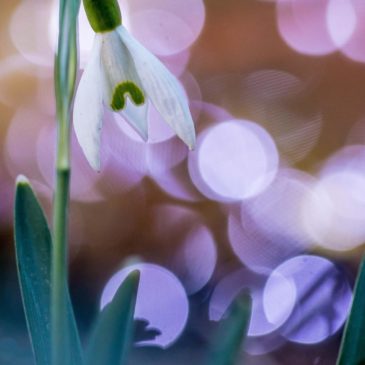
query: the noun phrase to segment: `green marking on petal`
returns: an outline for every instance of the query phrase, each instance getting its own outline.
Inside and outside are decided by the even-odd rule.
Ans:
[[[119,111],[124,109],[126,101],[126,93],[135,105],[140,105],[144,104],[145,100],[144,94],[138,86],[134,83],[130,81],[126,81],[119,84],[115,87],[112,98],[111,107],[114,111]]]

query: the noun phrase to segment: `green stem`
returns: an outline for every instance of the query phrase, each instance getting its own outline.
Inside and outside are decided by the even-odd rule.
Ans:
[[[70,167],[70,118],[71,105],[74,93],[77,64],[76,28],[79,0],[60,0],[60,9],[58,49],[55,61],[55,87],[57,110],[57,147],[56,170],[56,182],[53,209],[53,244],[51,268],[51,339],[52,365],[68,365],[67,356],[64,351],[69,348],[68,327],[67,319],[69,314],[67,305],[68,297],[68,267],[67,263],[68,245],[68,222]]]
[[[65,325],[66,301],[67,271],[68,221],[69,193],[70,166],[69,161],[69,122],[66,117],[63,121],[59,120],[58,129],[58,143],[56,174],[56,183],[53,212],[53,228],[52,277],[51,308],[52,332],[52,353],[53,365],[59,365],[63,364],[64,355],[63,350],[66,346],[67,338],[64,338],[64,334],[68,332],[62,329]]]

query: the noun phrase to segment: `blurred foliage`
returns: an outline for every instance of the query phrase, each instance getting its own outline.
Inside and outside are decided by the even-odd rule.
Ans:
[[[353,301],[351,310],[344,332],[338,358],[337,365],[358,365],[365,364],[365,257],[359,269],[354,291]]]

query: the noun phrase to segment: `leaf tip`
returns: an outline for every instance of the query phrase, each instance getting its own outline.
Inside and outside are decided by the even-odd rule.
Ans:
[[[134,269],[129,273],[124,282],[120,288],[124,286],[129,294],[128,296],[134,301],[136,301],[140,282],[140,270],[136,269]]]
[[[136,270],[131,271],[129,275],[128,274],[128,278],[132,284],[133,283],[136,286],[138,286],[140,279],[140,270],[136,269]]]
[[[252,305],[252,296],[249,290],[245,289],[241,291],[237,299],[237,300],[240,304],[241,305],[248,305],[248,306]]]
[[[30,183],[26,176],[22,175],[18,175],[16,179],[16,184],[17,188],[19,186],[23,186],[27,185],[26,186],[30,185]]]

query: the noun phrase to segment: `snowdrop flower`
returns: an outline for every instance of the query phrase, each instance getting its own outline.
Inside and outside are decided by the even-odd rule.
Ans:
[[[126,121],[135,129],[144,140],[148,138],[147,121],[147,113],[148,101],[152,103],[163,118],[173,129],[178,136],[193,150],[195,143],[195,129],[189,109],[187,99],[181,86],[177,80],[160,61],[131,36],[121,23],[121,15],[117,0],[83,0],[84,5],[89,22],[96,33],[93,47],[89,61],[82,76],[76,93],[73,118],[74,126],[77,138],[90,165],[96,170],[100,170],[100,139],[104,105],[121,114]]]

